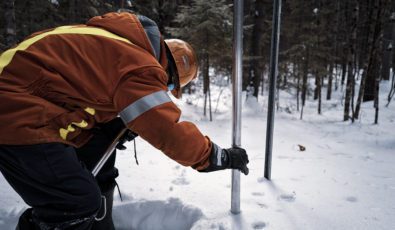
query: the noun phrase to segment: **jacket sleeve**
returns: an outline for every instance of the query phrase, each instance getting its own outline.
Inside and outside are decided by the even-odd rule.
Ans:
[[[152,67],[131,76],[126,77],[118,86],[114,95],[114,104],[128,128],[135,132],[145,140],[172,159],[185,166],[191,166],[198,170],[205,169],[209,164],[209,156],[211,152],[211,142],[208,137],[204,136],[193,123],[185,121],[179,122],[181,111],[170,99],[167,94],[167,77],[165,72],[158,67]]]

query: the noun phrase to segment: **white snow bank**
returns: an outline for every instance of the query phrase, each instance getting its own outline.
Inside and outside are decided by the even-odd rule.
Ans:
[[[144,230],[190,230],[194,224],[204,216],[201,210],[197,208],[183,204],[178,198],[170,198],[166,201],[158,200],[131,200],[124,202],[119,202],[119,205],[115,205],[113,212],[114,223],[117,230],[129,230],[133,229]],[[24,210],[17,210],[15,209],[9,212],[0,211],[0,229],[5,230],[10,229],[14,229],[20,216]]]
[[[114,208],[113,214],[115,226],[117,230],[128,230],[132,229],[147,230],[155,229],[156,230],[184,230],[190,229],[194,223],[203,217],[203,213],[200,209],[184,205],[179,199],[171,198],[166,201],[154,200],[156,201],[140,200],[138,201],[124,202]]]
[[[19,217],[22,213],[25,210],[19,209],[20,210],[15,209],[9,212],[8,212],[1,210],[0,211],[0,228],[1,230],[14,229],[18,221]]]

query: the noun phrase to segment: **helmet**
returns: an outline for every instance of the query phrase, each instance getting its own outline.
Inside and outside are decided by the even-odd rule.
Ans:
[[[175,61],[174,62],[176,69],[175,73],[173,77],[173,83],[175,84],[175,88],[171,91],[173,95],[177,98],[181,98],[181,88],[188,84],[190,81],[196,78],[198,69],[197,57],[195,52],[191,45],[184,41],[177,39],[166,39],[165,42],[169,51],[171,57],[169,58],[174,60],[169,60],[169,65],[171,65],[171,61]]]

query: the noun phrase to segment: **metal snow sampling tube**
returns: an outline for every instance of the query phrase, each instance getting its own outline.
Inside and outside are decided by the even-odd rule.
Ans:
[[[242,73],[243,31],[243,0],[234,0],[234,8],[233,31],[233,61],[232,74],[233,86],[232,84],[233,92],[232,103],[233,107],[232,120],[232,147],[240,147],[241,143],[241,101],[242,79]],[[231,203],[231,213],[236,214],[240,213],[240,171],[233,169],[232,172],[232,180]]]
[[[270,71],[270,84],[269,89],[268,108],[266,140],[265,160],[265,164],[264,177],[269,180],[271,180],[272,153],[273,137],[274,122],[275,104],[275,97],[276,83],[278,71],[278,60],[280,36],[281,9],[281,0],[275,0],[273,6],[273,22],[272,33],[271,48]]]

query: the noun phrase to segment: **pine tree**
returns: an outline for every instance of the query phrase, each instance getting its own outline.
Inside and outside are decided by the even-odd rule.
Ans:
[[[166,27],[173,27],[173,21],[179,11],[179,6],[186,6],[192,1],[180,0],[171,0],[167,1],[157,0],[135,0],[132,2],[133,6],[133,10],[139,14],[145,15],[155,21],[158,25],[160,31],[165,37],[170,35],[166,29]]]
[[[176,23],[176,27],[168,28],[171,35],[185,40],[192,44],[196,51],[199,57],[203,78],[203,91],[205,95],[205,105],[207,101],[207,98],[210,98],[210,67],[217,71],[224,71],[228,73],[230,72],[231,48],[231,32],[232,24],[230,6],[226,4],[226,0],[214,1],[215,2],[200,0],[196,0],[191,2],[191,6],[181,6],[181,10],[177,15],[174,21]],[[210,121],[211,119],[211,111],[210,113]],[[204,109],[206,112],[206,105]]]

